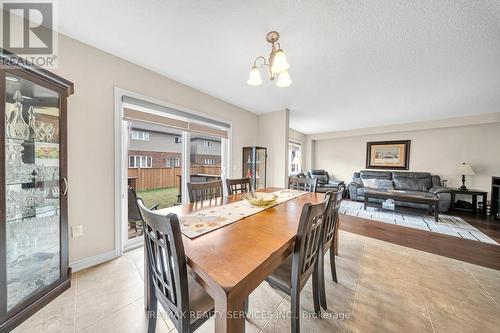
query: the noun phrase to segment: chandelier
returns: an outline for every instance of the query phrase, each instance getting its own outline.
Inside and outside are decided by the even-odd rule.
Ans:
[[[288,72],[289,66],[284,52],[281,48],[280,43],[277,42],[280,36],[278,32],[272,31],[267,34],[266,39],[272,46],[268,59],[262,56],[256,58],[250,72],[247,84],[253,86],[257,86],[263,83],[257,63],[260,59],[264,62],[259,66],[266,69],[270,80],[275,80],[277,77],[276,84],[279,87],[288,87],[291,83],[290,77]]]

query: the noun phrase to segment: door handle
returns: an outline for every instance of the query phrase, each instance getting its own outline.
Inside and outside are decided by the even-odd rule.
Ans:
[[[66,178],[64,177],[62,180],[64,184],[64,189],[62,195],[66,195],[68,191],[68,182]]]

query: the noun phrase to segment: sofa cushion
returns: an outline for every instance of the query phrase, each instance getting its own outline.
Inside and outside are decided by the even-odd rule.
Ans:
[[[422,172],[393,172],[393,176],[394,188],[398,190],[404,190],[417,191],[428,192],[432,185],[432,178],[430,173]]]
[[[367,179],[392,179],[392,173],[387,171],[378,171],[366,170],[362,170],[360,173],[360,177],[362,180]]]

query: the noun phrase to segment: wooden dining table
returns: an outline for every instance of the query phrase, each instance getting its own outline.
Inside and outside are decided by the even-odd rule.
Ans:
[[[196,280],[214,300],[215,306],[215,332],[219,333],[232,332],[244,332],[245,320],[243,315],[245,298],[255,289],[291,254],[302,208],[305,203],[318,203],[324,199],[324,193],[308,193],[264,210],[256,214],[245,217],[235,222],[192,239],[183,235],[183,242],[188,264],[196,274]],[[228,204],[242,199],[238,194],[200,203],[180,205],[157,211],[161,213],[174,213],[185,215],[204,208]],[[280,188],[266,188],[264,192],[275,192]],[[146,307],[149,308],[149,300],[146,296]]]

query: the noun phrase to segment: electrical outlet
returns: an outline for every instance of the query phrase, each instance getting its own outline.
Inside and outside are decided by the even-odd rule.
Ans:
[[[76,225],[71,227],[72,235],[73,238],[75,238],[83,236],[83,226],[81,225]]]

